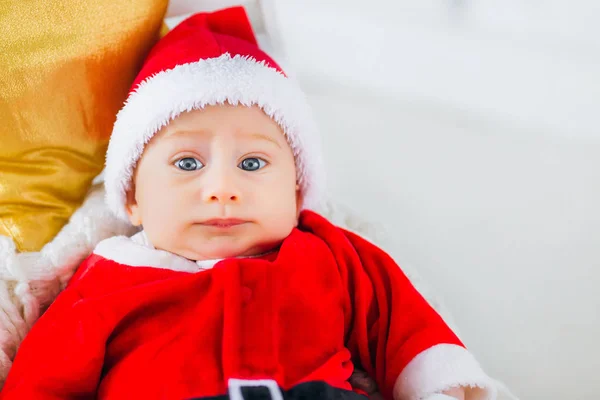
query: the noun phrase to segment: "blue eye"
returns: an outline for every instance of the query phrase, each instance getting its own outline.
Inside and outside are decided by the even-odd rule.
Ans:
[[[175,166],[180,169],[186,171],[193,171],[198,170],[204,167],[204,165],[200,161],[195,158],[191,157],[187,157],[179,160],[175,162]]]
[[[237,166],[241,169],[247,171],[255,171],[260,169],[267,165],[266,161],[263,160],[259,158],[254,157],[250,157],[245,159]]]

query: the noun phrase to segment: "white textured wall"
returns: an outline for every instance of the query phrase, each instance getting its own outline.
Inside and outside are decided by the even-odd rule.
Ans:
[[[444,298],[460,328],[464,340],[492,375],[506,383],[522,400],[588,400],[598,398],[600,362],[600,176],[600,28],[595,27],[600,11],[598,1],[451,0],[388,1],[382,0],[248,0],[247,4],[259,31],[271,33],[270,43],[305,87],[322,128],[332,191],[338,199],[387,229],[393,255],[401,262],[413,265]],[[171,16],[193,9],[211,9],[239,2],[222,0],[204,1],[172,0]]]

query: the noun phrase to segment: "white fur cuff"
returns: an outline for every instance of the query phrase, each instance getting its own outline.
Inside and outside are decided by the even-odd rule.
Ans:
[[[465,400],[495,400],[497,396],[497,390],[493,380],[487,376],[471,353],[461,346],[446,344],[440,344],[424,351],[415,357],[404,369],[396,381],[394,388],[394,399],[419,400],[454,387],[461,386],[467,388]]]

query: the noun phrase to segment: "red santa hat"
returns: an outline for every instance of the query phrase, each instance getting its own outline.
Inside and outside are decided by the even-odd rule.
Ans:
[[[195,14],[182,22],[157,43],[150,53],[133,84],[124,106],[118,114],[109,143],[106,160],[105,177],[106,199],[108,206],[118,218],[127,220],[125,206],[127,192],[131,186],[133,172],[143,152],[145,146],[158,131],[181,113],[211,105],[227,103],[246,106],[257,105],[269,116],[280,125],[295,156],[298,181],[304,198],[303,209],[315,209],[322,200],[324,185],[324,170],[321,157],[320,140],[305,95],[296,83],[286,75],[273,59],[259,48],[244,7],[235,7],[215,12]]]

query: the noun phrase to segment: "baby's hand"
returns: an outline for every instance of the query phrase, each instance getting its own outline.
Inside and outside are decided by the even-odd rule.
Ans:
[[[464,400],[465,394],[463,388],[459,387],[458,388],[454,388],[447,390],[442,393],[433,394],[425,398],[424,400]]]
[[[453,399],[464,400],[465,398],[465,392],[463,388],[461,387],[456,387],[451,389],[450,389],[443,392],[443,396],[444,395]],[[442,398],[438,399],[442,400]]]
[[[356,368],[349,380],[352,387],[363,391],[373,400],[384,400],[378,390],[376,382],[364,371]],[[459,387],[460,388],[453,388],[448,390],[443,393],[432,394],[423,400],[464,400],[464,389]]]
[[[376,400],[383,400],[380,393],[378,392],[378,388],[376,383],[364,370],[355,369],[352,375],[349,380],[349,382],[353,388],[359,389],[363,391],[368,395],[369,399]]]

